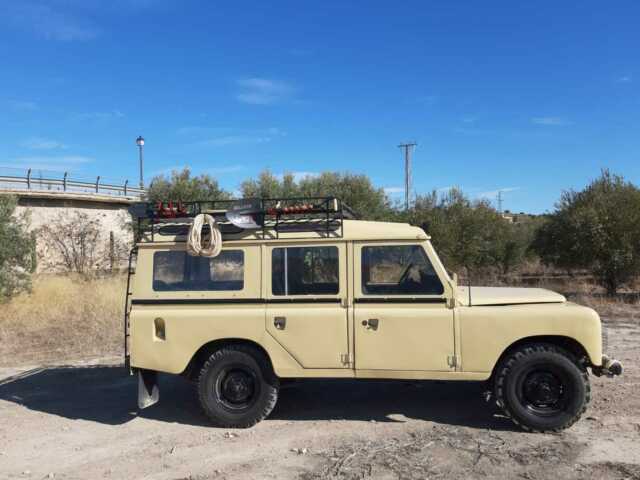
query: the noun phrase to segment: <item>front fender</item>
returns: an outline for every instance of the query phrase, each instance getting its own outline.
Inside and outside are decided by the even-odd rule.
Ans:
[[[602,343],[600,318],[594,310],[568,302],[553,304],[532,304],[497,306],[457,307],[456,314],[459,319],[460,339],[460,353],[462,370],[466,372],[491,372],[503,352],[511,345],[528,337],[551,336],[565,337],[575,340],[583,347],[592,365],[600,366],[602,362]]]

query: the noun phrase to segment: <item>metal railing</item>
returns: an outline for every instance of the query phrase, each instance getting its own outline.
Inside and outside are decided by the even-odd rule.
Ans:
[[[106,181],[98,175],[94,181],[89,181],[70,178],[69,172],[60,172],[60,177],[54,178],[55,172],[34,171],[33,169],[22,170],[6,168],[1,168],[0,173],[0,190],[12,189],[45,192],[62,192],[92,194],[100,194],[139,198],[146,193],[145,189],[129,185],[129,181],[125,180],[120,184],[113,181]],[[25,172],[22,176],[19,172]]]

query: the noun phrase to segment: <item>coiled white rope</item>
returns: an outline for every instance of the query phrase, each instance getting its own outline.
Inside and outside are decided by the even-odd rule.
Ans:
[[[214,218],[208,214],[198,214],[194,219],[189,231],[187,241],[187,250],[188,254],[193,256],[216,257],[220,252],[222,248],[222,239],[220,230],[217,225]],[[208,225],[210,234],[208,238],[203,241],[202,232],[202,228],[205,223]]]

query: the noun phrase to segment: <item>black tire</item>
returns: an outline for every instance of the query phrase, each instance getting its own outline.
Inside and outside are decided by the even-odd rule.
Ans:
[[[572,426],[585,411],[590,400],[591,392],[587,371],[583,364],[571,354],[563,349],[551,344],[538,343],[522,346],[509,353],[498,366],[495,383],[495,396],[498,404],[512,421],[526,431],[537,432],[557,432]]]
[[[202,366],[197,383],[198,397],[203,411],[215,426],[226,428],[249,428],[269,415],[277,402],[279,386],[277,378],[273,372],[268,360],[259,350],[247,345],[229,345],[214,352]]]

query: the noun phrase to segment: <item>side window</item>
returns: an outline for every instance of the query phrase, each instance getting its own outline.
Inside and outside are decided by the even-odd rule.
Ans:
[[[363,294],[398,295],[441,295],[444,291],[443,286],[424,251],[419,245],[399,245],[397,246],[373,246],[363,247],[361,263],[362,271],[362,290]]]
[[[216,257],[211,258],[190,256],[184,251],[163,251],[154,253],[153,264],[153,291],[231,291],[242,290],[244,285],[244,252],[240,250],[223,251]]]
[[[325,247],[312,247],[274,248],[272,252],[272,295],[310,295],[337,294],[339,290],[339,266],[338,248],[333,246]]]

